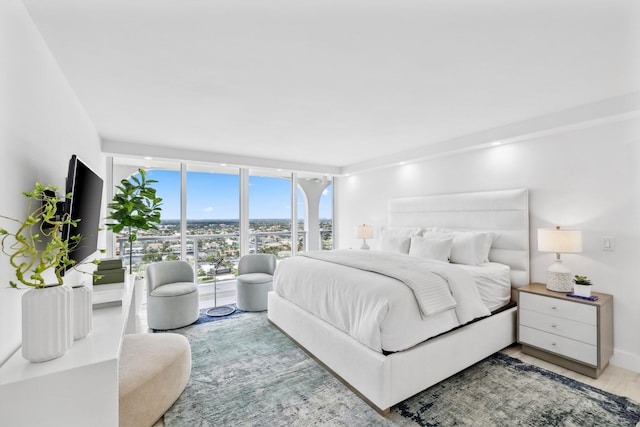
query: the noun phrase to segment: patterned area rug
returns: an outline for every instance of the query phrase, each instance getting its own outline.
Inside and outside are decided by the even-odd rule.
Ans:
[[[165,415],[165,426],[325,426],[539,426],[636,426],[640,421],[640,406],[625,398],[614,395],[498,353],[394,407],[388,418],[383,418],[310,358],[277,329],[268,323],[265,313],[243,313],[227,318],[172,331],[185,335],[191,341],[193,362],[191,378],[183,394]]]
[[[236,304],[232,304],[228,306],[236,310],[232,312],[233,313],[223,316],[211,316],[207,314],[208,308],[203,308],[199,310],[199,316],[197,320],[192,324],[187,326],[192,326],[207,323],[219,321],[233,317],[236,317],[244,313],[245,313],[237,308]],[[152,332],[174,332],[174,330],[151,329]]]

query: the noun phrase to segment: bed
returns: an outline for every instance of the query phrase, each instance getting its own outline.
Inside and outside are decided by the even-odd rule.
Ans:
[[[394,318],[388,306],[396,304],[396,300],[380,302],[376,298],[387,293],[385,286],[395,286],[407,295],[417,294],[416,289],[396,283],[406,278],[393,274],[389,277],[365,269],[385,262],[380,257],[394,258],[389,253],[370,254],[379,257],[370,263],[363,258],[367,256],[358,250],[344,256],[355,259],[327,268],[340,253],[326,255],[330,260],[298,256],[275,274],[274,291],[268,295],[268,319],[383,415],[394,405],[515,342],[516,307],[506,305],[511,289],[529,284],[528,191],[520,189],[500,191],[437,195],[389,200],[388,208],[388,228],[393,229],[410,229],[433,232],[489,233],[492,238],[487,261],[479,267],[455,267],[451,275],[470,276],[478,285],[477,290],[486,313],[479,312],[474,298],[472,309],[477,311],[471,321],[458,322],[460,301],[448,306],[444,299],[441,306],[423,306],[420,302],[408,310],[405,301]],[[437,275],[448,275],[448,263],[401,255],[408,259],[405,270],[428,268],[435,268]],[[509,283],[506,291],[489,284],[496,277],[504,277],[506,268]],[[355,305],[356,309],[344,311],[334,309],[338,302]],[[391,323],[403,333],[389,333]],[[346,291],[351,285],[360,290]],[[367,268],[355,271],[354,266]]]

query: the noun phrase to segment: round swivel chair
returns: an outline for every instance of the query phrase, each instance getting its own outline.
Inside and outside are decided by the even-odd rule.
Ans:
[[[163,261],[150,264],[147,269],[147,315],[148,325],[150,329],[165,330],[174,329],[186,326],[195,322],[199,316],[199,296],[197,286],[194,280],[193,268],[187,261]]]
[[[240,311],[262,311],[267,310],[267,295],[269,291],[273,290],[272,282],[274,273],[276,266],[276,259],[274,255],[268,254],[252,254],[241,257],[238,266],[238,273],[236,285],[237,295],[237,306]]]

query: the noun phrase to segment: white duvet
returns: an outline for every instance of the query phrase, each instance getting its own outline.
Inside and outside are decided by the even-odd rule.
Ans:
[[[318,260],[303,256],[293,257],[280,262],[274,276],[274,291],[309,312],[326,321],[375,351],[400,351],[411,347],[427,339],[490,313],[480,298],[475,282],[467,272],[451,264],[402,255],[376,251],[367,252],[357,251],[332,251],[331,260]],[[342,257],[361,258],[365,254],[372,266],[396,263],[405,269],[413,268],[417,271],[433,272],[450,293],[455,302],[454,307],[425,316],[421,311],[413,289],[398,279],[371,271],[366,271],[335,263],[334,254]]]

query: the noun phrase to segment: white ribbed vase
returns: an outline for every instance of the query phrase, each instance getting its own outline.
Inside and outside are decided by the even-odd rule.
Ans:
[[[92,316],[93,312],[92,299],[92,287],[87,286],[72,287],[73,297],[73,320],[74,340],[78,340],[86,337],[90,332],[92,328]]]
[[[63,286],[53,286],[40,289],[34,288],[26,292],[22,298],[22,354],[24,358],[32,362],[44,362],[62,356],[73,343],[72,312],[72,292],[70,288]]]

